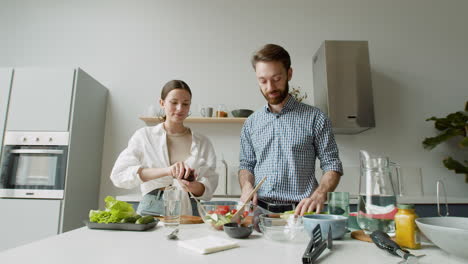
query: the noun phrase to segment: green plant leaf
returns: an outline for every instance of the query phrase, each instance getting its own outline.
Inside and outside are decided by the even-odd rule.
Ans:
[[[465,136],[459,144],[461,147],[468,147],[468,137]]]
[[[425,120],[428,121],[435,121],[434,125],[437,130],[442,131],[450,128],[463,129],[466,124],[467,124],[468,120],[468,115],[462,112],[455,112],[457,113],[452,113],[448,115],[444,118],[431,117]]]
[[[432,117],[425,120],[428,121],[435,121],[435,123],[434,125],[437,130],[442,131],[448,128],[450,128],[450,121],[445,118],[442,118]]]
[[[464,131],[456,129],[451,128],[439,134],[438,136],[427,138],[423,141],[423,144],[424,148],[429,149],[429,150],[434,148],[435,147],[439,144],[451,138],[456,136],[463,135]]]
[[[458,174],[468,174],[468,166],[466,166],[450,157],[449,157],[443,160],[443,162],[444,166],[448,168],[449,170],[453,170]],[[466,160],[465,162],[467,164],[468,164]]]

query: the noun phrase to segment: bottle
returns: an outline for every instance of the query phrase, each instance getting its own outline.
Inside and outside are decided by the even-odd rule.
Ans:
[[[418,227],[416,226],[415,219],[418,218],[417,214],[415,213],[414,204],[398,204],[398,210],[394,218],[396,230],[395,237],[395,242],[402,247],[413,249],[421,249],[420,237],[420,233]]]

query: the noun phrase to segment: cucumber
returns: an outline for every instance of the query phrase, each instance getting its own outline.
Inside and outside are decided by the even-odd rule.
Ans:
[[[130,216],[132,217],[127,217],[122,219],[120,222],[121,223],[135,223],[138,218],[135,216]]]
[[[153,216],[145,216],[140,218],[134,223],[139,224],[146,224],[151,223],[155,221]]]
[[[121,223],[137,223],[135,222],[143,216],[137,214],[137,215],[132,216],[124,218],[119,222]]]

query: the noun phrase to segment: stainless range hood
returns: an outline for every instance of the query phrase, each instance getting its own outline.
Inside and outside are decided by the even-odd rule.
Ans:
[[[324,41],[321,46],[315,54],[313,58],[314,98],[314,105],[319,108],[328,115],[332,123],[333,131],[337,134],[356,134],[376,126],[375,125],[372,87],[368,45],[368,41]]]

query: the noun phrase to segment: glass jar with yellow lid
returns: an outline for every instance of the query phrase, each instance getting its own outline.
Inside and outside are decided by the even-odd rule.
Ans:
[[[415,212],[415,208],[414,204],[398,204],[397,206],[398,210],[394,218],[396,231],[395,236],[395,242],[402,247],[413,249],[417,249],[421,248],[420,237],[420,233],[414,219],[419,218]]]

